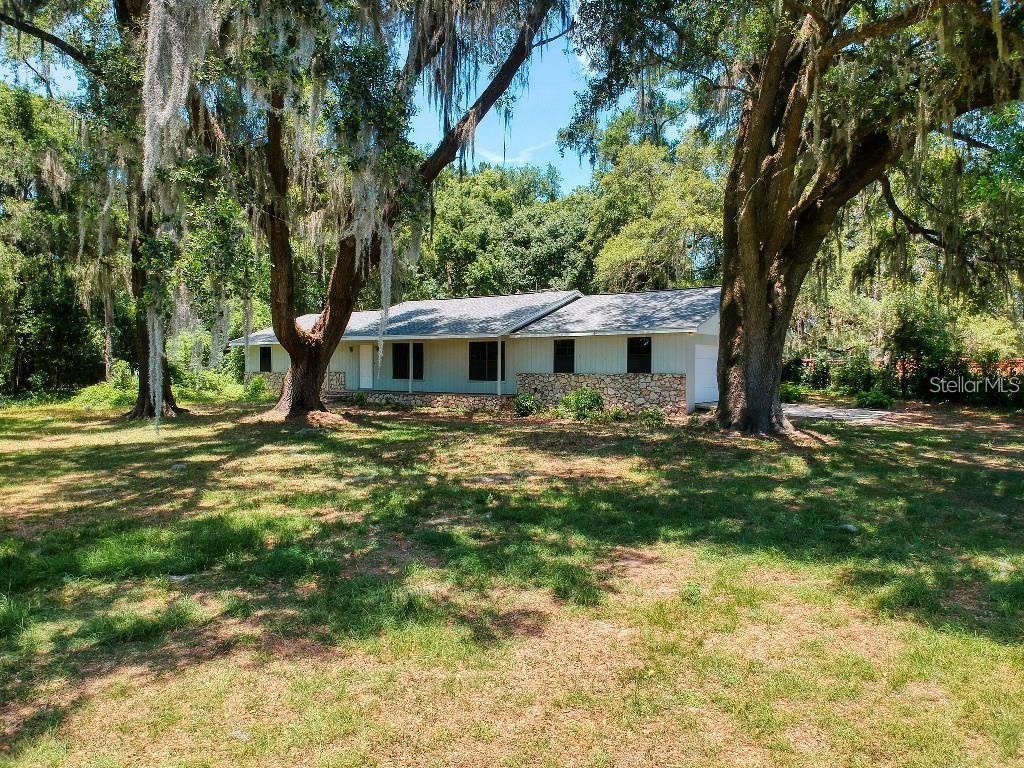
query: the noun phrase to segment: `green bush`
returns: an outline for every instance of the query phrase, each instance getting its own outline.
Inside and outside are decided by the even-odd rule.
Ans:
[[[627,412],[622,406],[613,406],[608,412],[609,416],[612,421],[619,422],[624,421],[629,417]]]
[[[810,362],[801,368],[800,384],[812,389],[827,389],[831,383],[831,371],[832,363],[829,357],[823,352],[817,352],[810,358]]]
[[[513,407],[517,415],[521,417],[527,417],[539,413],[543,408],[541,403],[535,395],[528,393],[519,393],[513,399]]]
[[[858,392],[855,397],[857,407],[870,408],[887,409],[892,407],[893,403],[893,399],[889,393],[883,389],[879,384],[871,389]]]
[[[581,387],[565,395],[561,400],[559,407],[560,412],[570,418],[580,421],[586,420],[591,413],[604,410],[603,398],[600,393],[590,387]]]
[[[356,392],[353,397],[353,401],[356,406],[362,406],[366,405],[367,401],[367,395],[363,392]]]
[[[845,394],[853,394],[873,389],[879,377],[879,371],[873,364],[866,350],[856,349],[849,356],[833,365],[831,371],[831,386],[836,390]]]
[[[262,401],[268,397],[268,388],[266,378],[261,375],[255,375],[244,385],[243,392],[243,398],[248,401]]]
[[[657,428],[665,425],[665,414],[660,408],[654,407],[647,407],[642,410],[639,415],[639,420],[642,425],[647,428]]]
[[[783,382],[780,387],[780,399],[782,403],[802,403],[808,401],[808,391],[806,387],[800,385],[787,382]]]
[[[119,389],[129,390],[137,388],[137,384],[129,362],[122,360],[115,360],[111,367],[111,377],[109,383],[113,386]]]
[[[102,382],[83,388],[71,399],[71,404],[86,408],[95,408],[100,409],[129,407],[134,404],[137,396],[137,380],[129,374],[128,380]]]
[[[245,396],[245,387],[236,383],[231,374],[215,370],[201,370],[197,372],[187,368],[176,370],[172,367],[172,382],[176,387],[175,394],[178,400],[197,402],[222,402],[241,399]]]

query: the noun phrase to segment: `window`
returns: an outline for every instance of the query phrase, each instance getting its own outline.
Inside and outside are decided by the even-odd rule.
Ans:
[[[554,348],[553,371],[556,373],[575,373],[575,368],[574,362],[575,356],[575,339],[562,339],[554,341]]]
[[[409,379],[409,342],[392,343],[392,379]],[[413,343],[413,380],[422,380],[424,368],[424,351],[422,343]]]
[[[268,346],[261,346],[259,349],[260,356],[259,367],[260,372],[272,372],[272,349]]]
[[[651,347],[652,349],[651,337],[629,337],[627,344],[627,373],[651,373]]]
[[[497,381],[498,356],[498,342],[493,340],[488,342],[469,342],[469,379],[475,381]],[[504,382],[506,377],[505,362],[505,346],[502,342],[501,349],[501,377]]]

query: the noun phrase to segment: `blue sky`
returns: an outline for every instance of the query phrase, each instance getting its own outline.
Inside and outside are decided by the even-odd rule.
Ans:
[[[561,175],[563,194],[591,180],[591,166],[571,152],[561,155],[556,144],[557,131],[568,124],[575,104],[575,92],[584,86],[584,78],[581,65],[576,56],[558,41],[534,53],[529,63],[528,84],[518,94],[511,120],[507,124],[499,112],[492,110],[478,126],[473,154],[469,159],[471,164],[486,162],[513,166],[527,164],[554,165]],[[413,123],[413,139],[416,144],[432,148],[440,139],[440,126],[437,114],[422,95],[417,100],[418,111]],[[55,63],[51,73],[57,94],[72,95],[77,88],[76,77],[66,68]],[[17,71],[23,84],[31,83],[31,72],[24,66],[4,67],[3,79],[12,83]]]
[[[477,127],[474,155],[470,162],[513,165],[532,164],[542,166],[551,163],[561,173],[563,193],[591,181],[591,167],[587,161],[581,161],[571,151],[562,158],[556,143],[557,131],[568,124],[575,104],[575,92],[584,86],[584,79],[580,63],[576,56],[556,42],[536,53],[531,60],[527,87],[520,92],[508,125],[498,111],[491,111]],[[421,95],[417,103],[419,111],[413,121],[413,139],[417,144],[432,146],[441,138],[438,116]]]

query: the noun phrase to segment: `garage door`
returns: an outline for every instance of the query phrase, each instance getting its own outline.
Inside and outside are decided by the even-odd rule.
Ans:
[[[717,402],[718,398],[717,367],[717,357],[718,351],[716,346],[704,345],[695,345],[695,399],[697,403],[712,402]]]

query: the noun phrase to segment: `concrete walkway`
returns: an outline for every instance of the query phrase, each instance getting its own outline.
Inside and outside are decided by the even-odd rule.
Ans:
[[[841,406],[829,406],[806,404],[783,404],[783,411],[790,420],[818,419],[865,423],[887,421],[892,414],[891,411]]]

